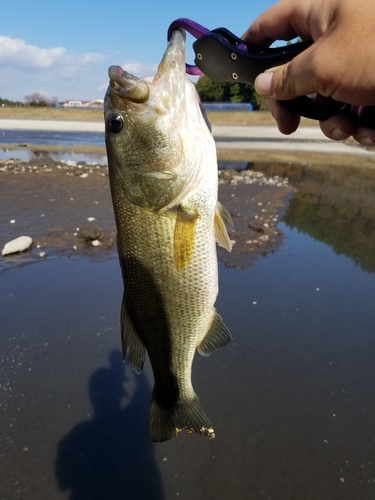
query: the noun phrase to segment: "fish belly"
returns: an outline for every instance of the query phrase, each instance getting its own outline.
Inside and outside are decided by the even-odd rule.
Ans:
[[[214,431],[193,389],[191,381],[191,370],[195,349],[201,345],[213,327],[213,338],[224,337],[217,342],[222,346],[230,340],[230,336],[214,308],[218,290],[217,262],[214,229],[215,200],[210,200],[204,191],[197,193],[188,200],[190,212],[197,214],[193,237],[193,249],[186,262],[179,266],[175,259],[175,237],[177,220],[175,210],[159,214],[132,204],[120,193],[113,192],[113,197],[118,229],[118,246],[124,284],[124,296],[122,310],[122,332],[124,356],[129,349],[129,362],[138,373],[142,369],[146,349],[149,354],[155,381],[150,414],[150,428],[153,441],[162,441],[173,438],[182,429],[200,433],[210,438],[214,437]],[[202,349],[202,353],[209,354],[209,349]],[[199,203],[203,199],[206,203]]]

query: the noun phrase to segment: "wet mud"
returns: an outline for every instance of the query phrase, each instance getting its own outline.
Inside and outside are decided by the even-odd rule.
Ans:
[[[86,256],[95,260],[109,257],[116,254],[116,230],[109,187],[107,166],[98,164],[81,162],[57,162],[47,157],[23,162],[12,160],[0,161],[0,197],[2,208],[0,215],[0,246],[3,247],[6,242],[22,235],[31,236],[33,240],[32,248],[21,255],[8,256],[1,260],[0,269],[43,258],[66,255],[70,257]],[[277,249],[282,239],[282,232],[276,228],[276,224],[285,211],[287,202],[293,190],[286,179],[249,170],[237,171],[233,168],[220,170],[219,200],[229,209],[235,226],[230,234],[233,244],[232,254],[219,249],[219,260],[231,267],[248,267],[259,257]]]
[[[375,315],[373,303],[375,295],[375,178],[374,169],[280,162],[253,162],[220,171],[219,199],[232,214],[234,226],[230,234],[234,246],[231,254],[219,249],[219,295],[215,306],[233,335],[233,342],[208,357],[194,356],[193,385],[215,429],[216,437],[212,442],[185,432],[173,441],[153,446],[149,438],[148,415],[153,383],[149,361],[139,377],[121,362],[120,309],[123,287],[115,243],[115,227],[105,165],[49,161],[44,158],[36,162],[7,161],[0,164],[0,245],[22,234],[33,236],[34,243],[30,251],[0,259],[0,499],[9,500],[150,500],[196,500],[371,500],[375,498],[374,429],[375,401]]]

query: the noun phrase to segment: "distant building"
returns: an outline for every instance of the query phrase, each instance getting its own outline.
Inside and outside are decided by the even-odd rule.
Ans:
[[[208,103],[202,102],[203,106],[206,111],[253,111],[253,105],[250,103],[215,103],[217,102],[212,103]]]
[[[68,100],[64,101],[63,107],[72,107],[79,108],[77,107],[92,108],[102,108],[103,106],[103,99],[99,99],[95,100],[90,100],[92,101],[84,100]]]

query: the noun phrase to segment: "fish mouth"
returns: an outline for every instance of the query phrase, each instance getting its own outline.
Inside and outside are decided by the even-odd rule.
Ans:
[[[170,91],[174,88],[176,92],[182,90],[178,84],[182,75],[184,80],[186,79],[185,68],[185,41],[186,35],[184,30],[180,29],[176,29],[173,33],[160,63],[156,74],[150,83],[150,79],[139,78],[131,74],[124,70],[119,66],[111,66],[108,71],[108,75],[110,79],[110,90],[114,92],[117,96],[130,102],[136,104],[146,103],[150,97],[150,85],[158,87],[162,84],[163,90]]]
[[[160,78],[162,75],[172,73],[185,74],[186,70],[185,61],[185,48],[186,32],[180,28],[173,31],[172,35],[165,52],[159,65],[158,70],[154,78],[154,81]]]
[[[120,97],[134,103],[144,103],[148,101],[149,97],[149,87],[147,82],[136,77],[127,72],[118,66],[110,66],[108,73],[110,80],[110,88]]]

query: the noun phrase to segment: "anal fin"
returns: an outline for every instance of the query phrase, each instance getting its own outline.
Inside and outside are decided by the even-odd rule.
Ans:
[[[208,356],[209,355],[216,350],[228,344],[232,339],[232,337],[228,329],[224,323],[220,315],[215,310],[211,325],[206,335],[200,344],[197,348],[198,352],[202,355]]]
[[[125,360],[127,352],[129,350],[129,364],[134,371],[139,374],[142,370],[144,365],[146,353],[146,349],[143,343],[137,333],[132,320],[129,314],[125,301],[125,295],[123,298],[121,309],[121,331],[122,349],[123,359]]]

